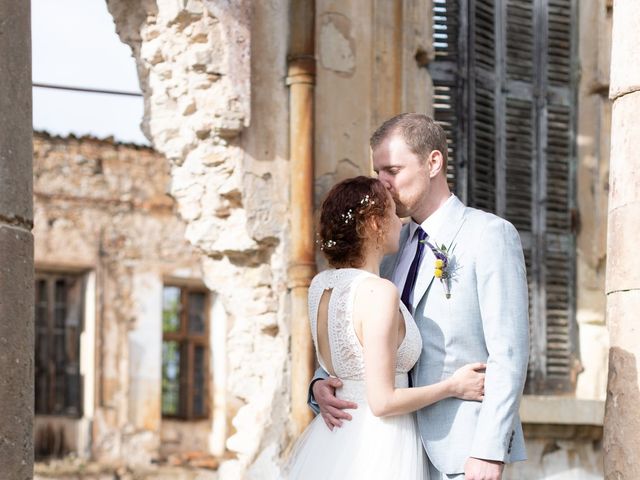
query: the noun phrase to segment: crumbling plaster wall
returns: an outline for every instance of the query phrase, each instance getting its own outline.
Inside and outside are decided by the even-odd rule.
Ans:
[[[360,174],[368,175],[372,173],[369,155],[369,137],[383,121],[401,112],[432,113],[432,86],[429,74],[423,62],[434,55],[431,43],[431,2],[425,1],[410,2],[317,0],[316,5],[316,53],[317,63],[315,159],[316,163],[316,205],[318,205],[330,187],[341,179]]]
[[[186,238],[207,255],[203,275],[208,288],[216,291],[228,317],[227,350],[227,405],[232,418],[232,434],[226,443],[233,459],[221,464],[220,473],[224,478],[239,478],[259,452],[269,452],[268,463],[275,464],[287,439],[289,403],[287,290],[286,286],[288,178],[287,162],[288,134],[287,91],[285,82],[288,29],[288,1],[280,0],[258,2],[210,0],[108,0],[120,38],[132,48],[145,98],[144,130],[156,149],[168,157],[171,167],[171,194],[176,198],[182,218],[187,222]],[[250,22],[252,15],[261,21]]]
[[[606,392],[609,338],[605,323],[605,277],[609,180],[609,160],[611,125],[611,102],[608,98],[612,19],[610,2],[606,0],[588,0],[580,2],[579,48],[580,78],[578,93],[577,178],[578,230],[577,235],[577,320],[579,328],[580,356],[583,372],[579,374],[576,389],[576,397],[585,399],[604,400]]]
[[[85,313],[92,313],[93,319],[85,318],[81,355],[85,360],[94,355],[89,364],[80,364],[84,376],[89,375],[93,381],[84,382],[84,417],[77,431],[80,436],[85,435],[84,424],[92,425],[91,440],[68,439],[81,455],[91,453],[98,459],[113,462],[143,463],[157,457],[160,438],[160,371],[161,313],[150,316],[141,314],[136,297],[147,295],[151,303],[161,308],[163,278],[202,278],[201,257],[184,238],[185,225],[177,216],[174,200],[167,195],[169,176],[165,159],[152,150],[92,139],[56,138],[36,133],[34,140],[34,219],[35,263],[37,269],[87,272],[96,284],[87,295]],[[147,339],[146,345],[134,345],[132,336],[149,317],[156,320],[154,337]],[[147,374],[155,376],[148,385],[136,368],[138,358],[145,355],[153,357]],[[158,286],[154,292],[139,284],[139,279],[152,277]],[[144,402],[144,411],[135,406]],[[91,444],[91,452],[84,451]]]

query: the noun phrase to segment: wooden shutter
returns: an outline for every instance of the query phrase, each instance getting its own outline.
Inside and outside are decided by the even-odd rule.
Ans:
[[[49,378],[49,369],[50,361],[49,354],[50,350],[49,345],[49,319],[48,308],[49,304],[47,282],[46,278],[36,278],[36,285],[35,292],[36,296],[35,315],[35,414],[45,414],[49,413],[49,387],[50,383]]]
[[[528,383],[532,384],[539,376],[542,366],[535,340],[537,331],[543,328],[544,312],[539,308],[538,293],[540,271],[536,237],[538,226],[535,216],[538,185],[536,175],[539,163],[538,152],[538,119],[536,98],[538,93],[536,88],[537,80],[536,18],[533,0],[507,0],[503,20],[500,24],[504,32],[504,44],[502,48],[505,66],[503,80],[505,118],[504,127],[505,134],[504,151],[504,187],[501,214],[517,228],[520,234],[524,252],[529,294],[530,337],[531,341],[528,374]]]
[[[36,278],[36,332],[35,375],[35,413],[73,416],[78,417],[82,415],[82,394],[80,368],[80,335],[83,327],[84,295],[84,279],[81,275],[50,273],[37,273]]]
[[[500,115],[496,116],[496,109],[499,104],[499,80],[498,76],[499,60],[496,54],[496,25],[498,12],[494,0],[478,0],[470,2],[470,33],[469,37],[470,47],[469,112],[470,138],[469,142],[470,148],[469,192],[468,199],[469,204],[486,211],[496,212],[496,171],[498,127],[496,122],[501,120]]]
[[[80,335],[83,328],[84,292],[83,278],[78,277],[67,277],[66,280],[67,305],[68,305],[65,318],[65,356],[66,360],[64,369],[65,379],[65,413],[76,416],[80,416],[82,397],[80,365]]]
[[[574,207],[575,82],[573,62],[576,55],[575,26],[577,20],[575,0],[434,0],[434,41],[436,57],[430,69],[435,84],[434,117],[446,130],[456,158],[449,167],[449,182],[455,184],[453,191],[471,206],[495,213],[514,223],[522,239],[529,285],[531,352],[527,390],[536,393],[569,391],[574,388],[577,341],[575,318],[575,240],[571,224],[571,212]]]
[[[433,0],[433,23],[435,60],[428,66],[433,81],[434,95],[433,102],[434,118],[446,131],[448,142],[448,154],[447,175],[449,186],[458,196],[465,199],[467,153],[466,148],[466,134],[467,128],[465,121],[467,114],[463,111],[464,103],[464,83],[466,76],[466,56],[464,46],[467,40],[466,1]]]
[[[544,342],[540,340],[537,345],[545,345],[544,388],[549,391],[569,392],[575,388],[576,370],[579,366],[577,354],[577,326],[575,320],[575,237],[571,222],[571,213],[575,206],[575,122],[576,85],[574,61],[576,54],[576,43],[577,5],[576,0],[547,0],[540,15],[546,22],[546,34],[542,39],[542,70],[541,95],[546,101],[541,106],[541,165],[543,174],[539,180],[542,186],[541,199],[545,208],[540,210],[542,265],[541,279],[544,290],[541,295],[546,315]]]

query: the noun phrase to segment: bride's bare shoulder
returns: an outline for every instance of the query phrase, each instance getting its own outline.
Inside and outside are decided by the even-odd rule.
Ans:
[[[372,276],[363,280],[358,287],[356,294],[356,307],[359,306],[368,310],[373,309],[378,309],[388,307],[396,308],[399,300],[399,295],[396,287],[391,281],[376,276]]]

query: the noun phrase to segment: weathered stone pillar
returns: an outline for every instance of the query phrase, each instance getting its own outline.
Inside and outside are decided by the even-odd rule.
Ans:
[[[32,143],[30,2],[9,0],[0,0],[0,110],[0,372],[0,462],[3,480],[20,480],[33,477],[33,452],[32,433],[34,400],[33,395],[34,372],[33,367],[33,306],[34,300],[33,283],[32,192]]]
[[[640,310],[640,256],[637,251],[640,219],[640,125],[638,118],[640,106],[640,6],[638,0],[618,0],[614,1],[610,98],[613,102],[609,213],[607,251],[607,321],[610,337],[609,372],[604,431],[605,479],[640,479],[640,417],[637,412],[640,401],[640,322],[637,315]]]

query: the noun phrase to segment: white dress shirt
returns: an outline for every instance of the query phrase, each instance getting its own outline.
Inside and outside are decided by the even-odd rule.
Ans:
[[[409,226],[409,239],[405,244],[403,249],[400,255],[398,263],[394,271],[392,281],[402,293],[409,270],[417,249],[418,239],[416,232],[419,225],[427,234],[427,240],[433,243],[433,238],[437,239],[437,233],[447,219],[447,211],[455,195],[452,194],[447,200],[420,225],[411,219]],[[423,273],[421,267],[426,257],[433,261],[433,254],[429,248],[425,245],[418,270],[418,277]],[[413,291],[410,298],[412,304],[413,302]]]

